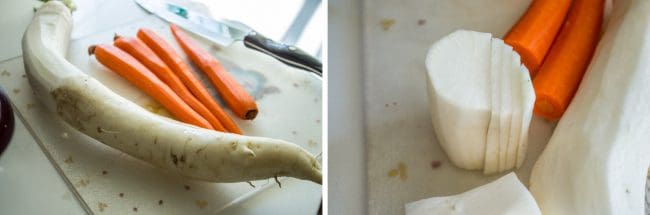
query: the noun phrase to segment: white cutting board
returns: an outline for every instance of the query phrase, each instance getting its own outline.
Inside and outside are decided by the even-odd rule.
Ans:
[[[226,211],[230,214],[245,214],[256,210],[255,205],[245,201],[270,187],[269,192],[293,192],[301,206],[308,211],[317,211],[321,195],[321,186],[309,182],[286,178],[281,179],[284,189],[279,189],[273,180],[254,181],[255,189],[246,183],[208,183],[184,179],[163,171],[106,146],[70,128],[54,114],[45,109],[34,96],[25,76],[21,57],[4,62],[0,67],[0,84],[5,88],[19,115],[44,151],[88,212],[110,214],[123,214],[136,212],[143,214],[215,214]],[[201,44],[217,58],[257,100],[260,112],[253,122],[234,119],[246,134],[284,139],[296,143],[314,154],[321,154],[321,123],[322,101],[321,92],[322,84],[320,79],[303,71],[291,68],[267,56],[245,48],[240,42],[227,47],[217,47],[200,40]],[[112,43],[113,34],[118,33],[125,36],[134,36],[139,27],[151,28],[160,34],[184,56],[171,35],[166,24],[152,15],[143,20],[71,41],[67,58],[82,71],[89,73],[117,93],[143,106],[155,106],[151,99],[97,62],[94,58],[87,55],[87,48],[90,44]],[[296,190],[286,186],[301,187]]]
[[[363,0],[363,37],[365,112],[368,176],[368,205],[370,214],[403,214],[406,203],[434,196],[457,194],[492,181],[506,173],[486,176],[480,171],[470,171],[459,169],[452,164],[436,141],[431,122],[425,82],[426,78],[424,59],[429,48],[435,41],[457,29],[465,29],[492,33],[493,37],[501,38],[526,10],[531,1],[492,0],[490,1],[470,0],[397,1],[393,0]],[[522,182],[527,185],[532,166],[549,139],[555,124],[534,116],[530,130],[527,155],[525,162],[521,168],[515,171]],[[389,177],[390,171],[398,168],[400,163],[404,164],[406,175]],[[433,161],[438,161],[442,164],[437,168],[432,166]]]

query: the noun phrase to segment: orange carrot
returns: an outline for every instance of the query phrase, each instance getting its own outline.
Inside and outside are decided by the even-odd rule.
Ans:
[[[137,37],[153,50],[180,79],[185,85],[211,112],[215,114],[219,119],[231,132],[240,134],[242,133],[237,126],[228,126],[236,124],[229,118],[225,112],[209,93],[206,87],[201,82],[192,72],[190,68],[167,42],[153,31],[149,29],[142,28],[137,32]]]
[[[209,122],[196,112],[189,106],[164,83],[143,65],[127,53],[113,46],[107,45],[94,45],[89,48],[89,54],[94,54],[97,60],[102,64],[118,74],[156,100],[168,110],[177,118],[184,122],[208,129],[213,129]]]
[[[221,116],[227,118],[229,123],[230,123],[228,127],[233,129],[226,129],[215,115],[210,112],[208,108],[203,105],[187,88],[182,82],[171,70],[153,51],[137,38],[127,38],[116,35],[114,39],[114,45],[137,59],[164,82],[189,105],[209,122],[217,131],[225,131],[238,132],[240,131],[236,124],[227,115]]]
[[[604,0],[575,0],[570,10],[567,20],[553,45],[549,54],[541,67],[539,72],[533,80],[533,84],[536,94],[536,100],[534,110],[535,113],[549,120],[555,120],[560,118],[570,103],[577,89],[588,66],[599,40],[600,34],[600,30],[603,18]]]
[[[216,59],[206,51],[202,49],[181,30],[176,26],[172,24],[170,27],[173,34],[180,45],[185,52],[196,65],[206,74],[217,91],[234,113],[241,118],[246,119],[254,119],[258,112],[256,103],[251,95],[223,68],[217,59]]]
[[[504,39],[505,43],[511,46],[520,55],[523,62],[530,72],[532,78],[534,77],[548,52],[562,25],[571,4],[571,0],[533,0],[527,11],[520,19],[510,30]]]

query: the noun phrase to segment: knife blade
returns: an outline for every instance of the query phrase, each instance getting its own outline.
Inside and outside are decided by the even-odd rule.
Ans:
[[[147,11],[154,14],[167,21],[175,24],[184,29],[200,36],[222,46],[228,46],[237,41],[243,41],[245,47],[264,53],[290,66],[311,72],[322,77],[322,63],[317,59],[297,47],[280,43],[267,38],[244,24],[233,20],[215,19],[201,15],[176,4],[157,0],[134,0],[138,5]]]

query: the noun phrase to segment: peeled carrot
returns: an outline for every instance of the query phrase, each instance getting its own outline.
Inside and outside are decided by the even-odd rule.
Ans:
[[[219,94],[225,101],[226,103],[236,115],[243,119],[254,119],[258,112],[258,108],[254,99],[222,66],[217,59],[216,59],[206,51],[202,49],[181,30],[176,26],[172,24],[170,27],[173,34],[180,45],[185,52],[190,58],[207,76]]]
[[[219,119],[231,132],[241,134],[242,132],[236,127],[234,122],[229,118],[225,112],[209,93],[206,87],[201,82],[192,72],[190,68],[167,42],[153,31],[149,29],[142,28],[137,32],[137,37],[153,50],[157,56],[161,58],[166,64],[180,79],[185,85],[211,112],[215,114]]]
[[[504,38],[505,43],[511,46],[520,55],[523,62],[530,72],[532,78],[534,77],[548,52],[562,25],[571,4],[572,0],[533,0],[527,11],[520,19],[510,30]]]
[[[125,52],[113,46],[107,45],[94,45],[89,48],[89,54],[94,54],[97,60],[102,64],[121,76],[156,100],[168,110],[177,118],[184,122],[208,129],[213,129],[209,122],[191,108],[163,82],[137,60]]]
[[[227,118],[227,121],[222,122],[201,103],[187,88],[182,82],[160,58],[148,47],[143,42],[136,38],[127,38],[116,35],[114,39],[114,45],[137,59],[164,82],[178,95],[191,107],[207,120],[217,131],[230,131],[238,134],[240,131],[236,124],[227,115],[221,116]],[[225,128],[223,124],[228,124],[227,129]]]
[[[603,18],[604,0],[575,0],[571,8],[566,22],[552,47],[550,52],[533,81],[533,85],[536,93],[536,101],[534,109],[535,113],[549,120],[555,120],[560,118],[569,105],[577,89],[588,66],[599,40],[600,34],[600,30]]]

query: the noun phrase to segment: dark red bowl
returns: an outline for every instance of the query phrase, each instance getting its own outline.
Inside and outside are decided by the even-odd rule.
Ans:
[[[8,145],[13,135],[14,131],[14,118],[12,108],[9,102],[8,98],[2,89],[0,87],[0,156]]]

